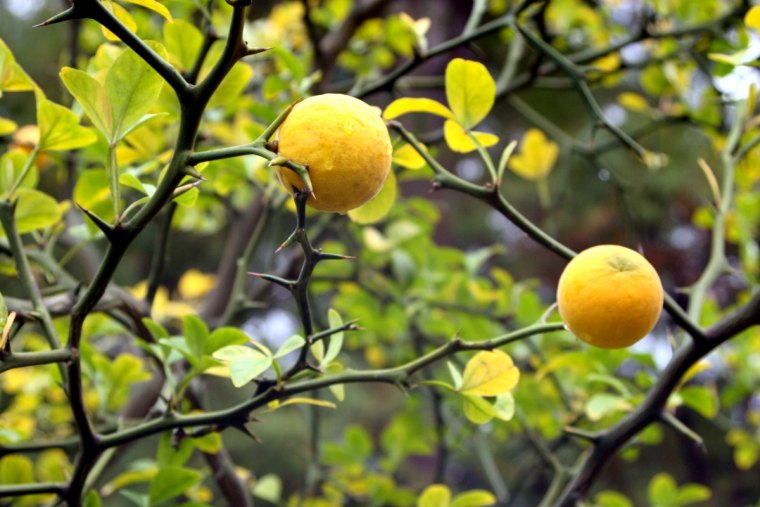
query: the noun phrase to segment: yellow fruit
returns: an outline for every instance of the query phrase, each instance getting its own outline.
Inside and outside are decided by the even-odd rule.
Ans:
[[[315,197],[310,197],[307,202],[312,207],[320,210],[344,213],[360,206],[375,196],[383,186],[391,165],[392,148],[389,134],[379,110],[353,97],[340,94],[324,94],[307,98],[295,106],[281,126],[277,134],[279,155],[299,164],[307,165]],[[290,191],[304,188],[301,178],[294,172],[284,167],[277,167],[277,173],[282,183]]]
[[[557,293],[557,301],[560,314],[570,331],[583,341],[598,347],[610,349],[628,347],[649,333],[658,320],[663,304],[663,288],[657,272],[645,258],[631,249],[616,245],[599,245],[583,251],[569,262],[560,277]]]

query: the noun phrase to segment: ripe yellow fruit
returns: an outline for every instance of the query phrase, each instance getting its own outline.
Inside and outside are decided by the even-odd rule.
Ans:
[[[636,251],[617,245],[598,245],[583,251],[569,262],[560,277],[557,293],[557,301],[560,314],[570,331],[583,341],[598,347],[611,349],[628,347],[644,337],[655,325],[661,312],[664,295],[661,280],[652,265]]]
[[[307,165],[315,197],[309,197],[307,203],[312,207],[320,210],[344,213],[360,206],[371,199],[380,191],[390,170],[392,147],[388,130],[377,109],[356,98],[340,94],[325,94],[310,97],[295,105],[279,129],[277,137],[279,154],[292,162]],[[305,188],[301,178],[293,171],[284,167],[278,167],[277,172],[281,182],[290,191]]]

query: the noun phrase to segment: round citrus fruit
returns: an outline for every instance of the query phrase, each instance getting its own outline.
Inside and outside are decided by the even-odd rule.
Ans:
[[[279,129],[277,137],[279,154],[293,162],[307,166],[314,193],[306,202],[312,207],[320,210],[344,213],[360,206],[372,198],[380,191],[390,170],[392,149],[389,133],[379,110],[354,97],[340,94],[325,94],[310,97],[295,105]],[[277,173],[282,183],[290,191],[304,188],[303,180],[293,171],[284,167],[277,167]]]
[[[628,347],[642,338],[654,327],[661,312],[664,297],[661,281],[656,271],[644,257],[635,251],[618,245],[600,245],[589,248],[580,253],[567,264],[560,278],[557,293],[557,301],[560,314],[568,329],[583,341],[598,347],[610,349]]]

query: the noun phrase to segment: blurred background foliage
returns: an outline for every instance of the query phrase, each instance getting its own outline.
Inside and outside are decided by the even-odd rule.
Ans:
[[[526,47],[509,75],[503,69],[520,36],[505,28],[426,61],[396,82],[391,94],[370,87],[406,60],[462,34],[474,4],[460,0],[355,2],[346,0],[254,1],[246,31],[248,45],[273,49],[236,65],[206,112],[198,141],[202,147],[242,144],[254,139],[292,101],[310,92],[355,92],[382,109],[397,96],[430,97],[445,103],[442,75],[455,56],[484,62],[496,81],[499,100],[479,130],[499,136],[494,157],[512,140],[527,154],[526,131],[539,129],[535,153],[557,152],[544,176],[526,178],[516,166],[504,176],[504,192],[511,204],[573,250],[601,243],[620,243],[641,249],[660,272],[667,291],[683,303],[681,289],[695,282],[707,260],[715,202],[699,158],[721,179],[720,147],[735,112],[730,100],[747,96],[759,77],[754,67],[758,37],[744,3],[724,0],[553,0],[546,2],[541,35],[564,54],[580,56],[602,50],[642,31],[642,39],[583,63],[596,69],[587,78],[607,120],[636,136],[651,158],[641,160],[598,124],[568,77],[540,55]],[[320,409],[321,444],[310,441],[313,407],[293,407],[262,416],[253,429],[261,444],[231,430],[222,434],[227,448],[262,504],[298,505],[300,492],[313,493],[309,505],[411,505],[429,483],[444,482],[454,491],[489,489],[504,505],[537,506],[552,477],[539,448],[549,444],[560,460],[569,462],[584,446],[561,432],[570,423],[589,430],[606,428],[638,404],[671,354],[672,328],[665,317],[655,332],[630,351],[602,351],[585,347],[567,333],[535,337],[508,348],[523,375],[514,393],[516,417],[477,425],[463,415],[461,397],[421,388],[408,397],[389,386],[350,386],[335,410]],[[466,195],[431,189],[432,171],[417,160],[396,165],[400,197],[381,222],[365,226],[338,215],[309,214],[311,235],[327,251],[357,256],[356,261],[319,265],[312,283],[318,328],[326,329],[328,308],[335,308],[345,320],[358,319],[361,331],[346,334],[343,367],[387,367],[405,362],[457,335],[466,340],[486,339],[535,322],[554,300],[554,289],[564,261],[534,242],[495,211]],[[612,462],[598,482],[588,505],[760,505],[760,397],[760,336],[756,327],[722,347],[672,395],[668,407],[704,440],[703,449],[668,426],[651,425]],[[151,315],[177,334],[188,314],[199,314],[212,324],[222,319],[229,287],[229,256],[260,219],[267,223],[249,270],[277,273],[293,269],[297,253],[272,254],[291,228],[294,218],[274,177],[261,158],[245,157],[209,163],[193,203],[175,207],[168,256]],[[57,74],[63,65],[104,73],[118,52],[94,22],[30,28],[63,8],[62,1],[28,2],[7,0],[0,5],[0,33],[19,63],[54,102],[72,103]],[[113,425],[133,408],[135,391],[156,373],[116,317],[99,315],[88,318],[84,353],[88,407],[99,425]],[[122,448],[96,483],[106,505],[132,505],[130,495],[154,491],[162,466],[190,463],[202,473],[185,477],[186,501],[224,505],[198,451],[216,452],[220,444],[212,436],[173,450],[166,434]],[[725,314],[757,286],[760,156],[753,150],[737,170],[735,202],[728,224],[729,270],[711,291],[701,320],[707,325]],[[52,366],[7,371],[0,378],[0,440],[7,443],[72,435],[71,415]],[[231,11],[223,4],[203,19],[204,1],[165,0],[175,22],[171,25],[154,11],[123,3],[141,38],[163,42],[178,69],[190,71],[207,22],[223,36]],[[101,162],[108,144],[103,139],[79,152],[75,170],[64,153],[39,161],[39,187],[62,201],[73,192],[74,200],[108,219],[114,219]],[[153,109],[166,114],[129,134],[117,150],[122,169],[135,177],[126,194],[134,201],[142,184],[154,184],[176,133],[177,104],[165,88]],[[237,310],[228,321],[274,349],[299,329],[295,309],[286,292],[251,278],[247,291],[256,307]],[[440,118],[417,115],[403,119],[444,166],[470,181],[484,181],[487,170],[478,154],[455,152],[443,141]],[[69,228],[55,247],[75,277],[90,277],[104,247],[93,226],[67,213]],[[70,457],[53,449],[30,458],[14,455],[0,459],[0,482],[62,480]],[[138,300],[144,297],[160,223],[138,238],[115,279]],[[197,400],[206,409],[221,409],[252,396],[254,386],[234,389],[227,379],[205,378]],[[24,125],[36,123],[32,93],[6,93],[0,101],[0,116]],[[485,24],[513,6],[509,0],[477,2]],[[40,335],[30,331],[17,338],[16,350],[40,350],[46,347]],[[373,9],[342,39],[357,5]],[[15,279],[4,277],[0,289],[6,297],[20,297]],[[23,140],[12,134],[0,139],[4,151],[23,148]],[[425,372],[431,378],[450,379],[445,364]],[[0,269],[12,273],[11,259],[1,256]],[[261,203],[275,203],[262,219]],[[466,358],[451,358],[461,371]],[[325,41],[315,53],[313,38]],[[11,505],[35,505],[32,498]],[[669,30],[673,36],[646,37]]]

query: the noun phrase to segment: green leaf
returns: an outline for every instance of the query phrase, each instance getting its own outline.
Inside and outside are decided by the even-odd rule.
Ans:
[[[160,468],[169,467],[182,467],[190,458],[194,450],[194,446],[189,438],[183,438],[179,441],[179,445],[175,445],[171,432],[162,433],[159,439],[156,451],[156,460],[157,464]]]
[[[227,75],[224,80],[214,93],[208,105],[209,109],[229,106],[238,101],[253,76],[253,70],[248,64],[237,63],[232,68]]]
[[[496,135],[489,133],[472,131],[468,133],[457,121],[451,120],[447,120],[444,124],[444,137],[447,144],[451,150],[460,153],[469,153],[479,148],[473,138],[484,148],[492,146],[498,143],[499,139]]]
[[[451,492],[447,486],[440,484],[434,484],[427,487],[418,498],[417,507],[449,507],[451,504]]]
[[[445,84],[448,103],[456,119],[464,128],[469,129],[480,123],[488,114],[493,106],[495,99],[495,82],[484,65],[478,62],[455,58],[447,66],[445,73]]]
[[[41,151],[55,151],[70,150],[83,147],[93,143],[97,140],[96,134],[90,129],[79,125],[79,119],[75,113],[67,108],[42,98],[37,104],[37,120],[39,128],[39,137],[38,146]]]
[[[280,358],[292,352],[301,348],[306,344],[306,340],[302,336],[298,335],[293,335],[284,342],[282,344],[275,353],[273,357],[276,358]]]
[[[677,499],[679,505],[689,505],[695,503],[702,502],[710,499],[712,494],[710,488],[700,484],[690,483],[682,486],[678,492]]]
[[[282,493],[282,481],[276,474],[266,474],[256,480],[251,490],[256,497],[263,499],[274,504],[278,504],[280,501]]]
[[[384,120],[391,120],[406,114],[415,113],[428,113],[450,119],[454,117],[452,111],[442,104],[432,99],[426,98],[417,98],[404,97],[395,100],[388,105],[384,111],[383,116]]]
[[[348,211],[348,215],[351,220],[359,224],[365,225],[375,223],[387,216],[395,203],[398,191],[396,177],[393,171],[391,170],[378,194],[360,207]]]
[[[62,216],[60,207],[58,205],[57,201],[48,195],[33,189],[21,188],[16,191],[17,202],[15,213],[16,225],[19,233],[22,234],[36,230],[47,228],[60,222]]]
[[[91,489],[86,494],[83,500],[82,507],[102,507],[102,501],[100,496],[95,490]]]
[[[161,468],[151,482],[149,489],[149,497],[152,506],[176,497],[183,493],[193,486],[200,482],[202,475],[197,471],[179,467],[170,466]]]
[[[487,507],[495,504],[497,500],[493,494],[484,490],[472,490],[460,494],[456,496],[451,504],[451,507]]]
[[[625,496],[618,492],[610,490],[606,490],[598,493],[595,497],[595,504],[599,507],[633,507],[632,502]]]
[[[0,484],[24,484],[34,482],[34,464],[28,457],[20,455],[9,455],[0,459]]]
[[[157,100],[164,82],[156,71],[131,49],[127,49],[116,59],[106,74],[104,88],[111,106],[112,118],[113,123],[109,138],[112,143],[122,139],[133,126],[140,121]]]
[[[60,77],[67,89],[80,104],[95,127],[108,139],[112,139],[113,124],[111,106],[104,87],[95,78],[80,70],[68,67],[63,67],[60,72]]]
[[[272,365],[273,359],[271,356],[266,356],[261,354],[257,357],[240,358],[232,361],[229,366],[232,383],[235,387],[242,387],[267,370]]]
[[[183,333],[189,349],[192,354],[198,358],[200,358],[206,352],[206,342],[208,338],[209,332],[208,328],[204,321],[194,315],[188,315],[183,318]]]
[[[190,438],[189,440],[195,448],[204,453],[209,454],[215,454],[219,452],[223,444],[222,438],[220,434],[215,432],[198,437]]]
[[[459,391],[463,394],[478,396],[496,396],[504,393],[514,388],[519,379],[519,370],[514,364],[510,356],[501,350],[480,351],[468,361],[463,374],[462,384]]]
[[[171,59],[171,63],[183,71],[187,71],[193,68],[196,59],[201,49],[203,42],[203,34],[192,24],[182,19],[178,19],[164,24],[163,31],[164,42]]]
[[[648,495],[649,499],[652,504],[665,506],[668,505],[672,505],[678,494],[677,486],[675,481],[671,476],[666,473],[661,473],[654,476],[651,480],[648,486]]]
[[[698,412],[706,418],[711,419],[717,415],[718,411],[718,402],[716,394],[709,388],[704,386],[695,385],[684,387],[678,391],[685,405]]]
[[[211,354],[224,347],[231,345],[243,345],[249,341],[248,335],[238,328],[228,327],[220,327],[211,332],[206,341],[206,345],[204,350],[204,354]]]
[[[467,395],[463,395],[464,405],[463,403],[464,413],[468,420],[478,425],[487,423],[497,415],[496,411],[492,405],[486,400],[478,396]]]

